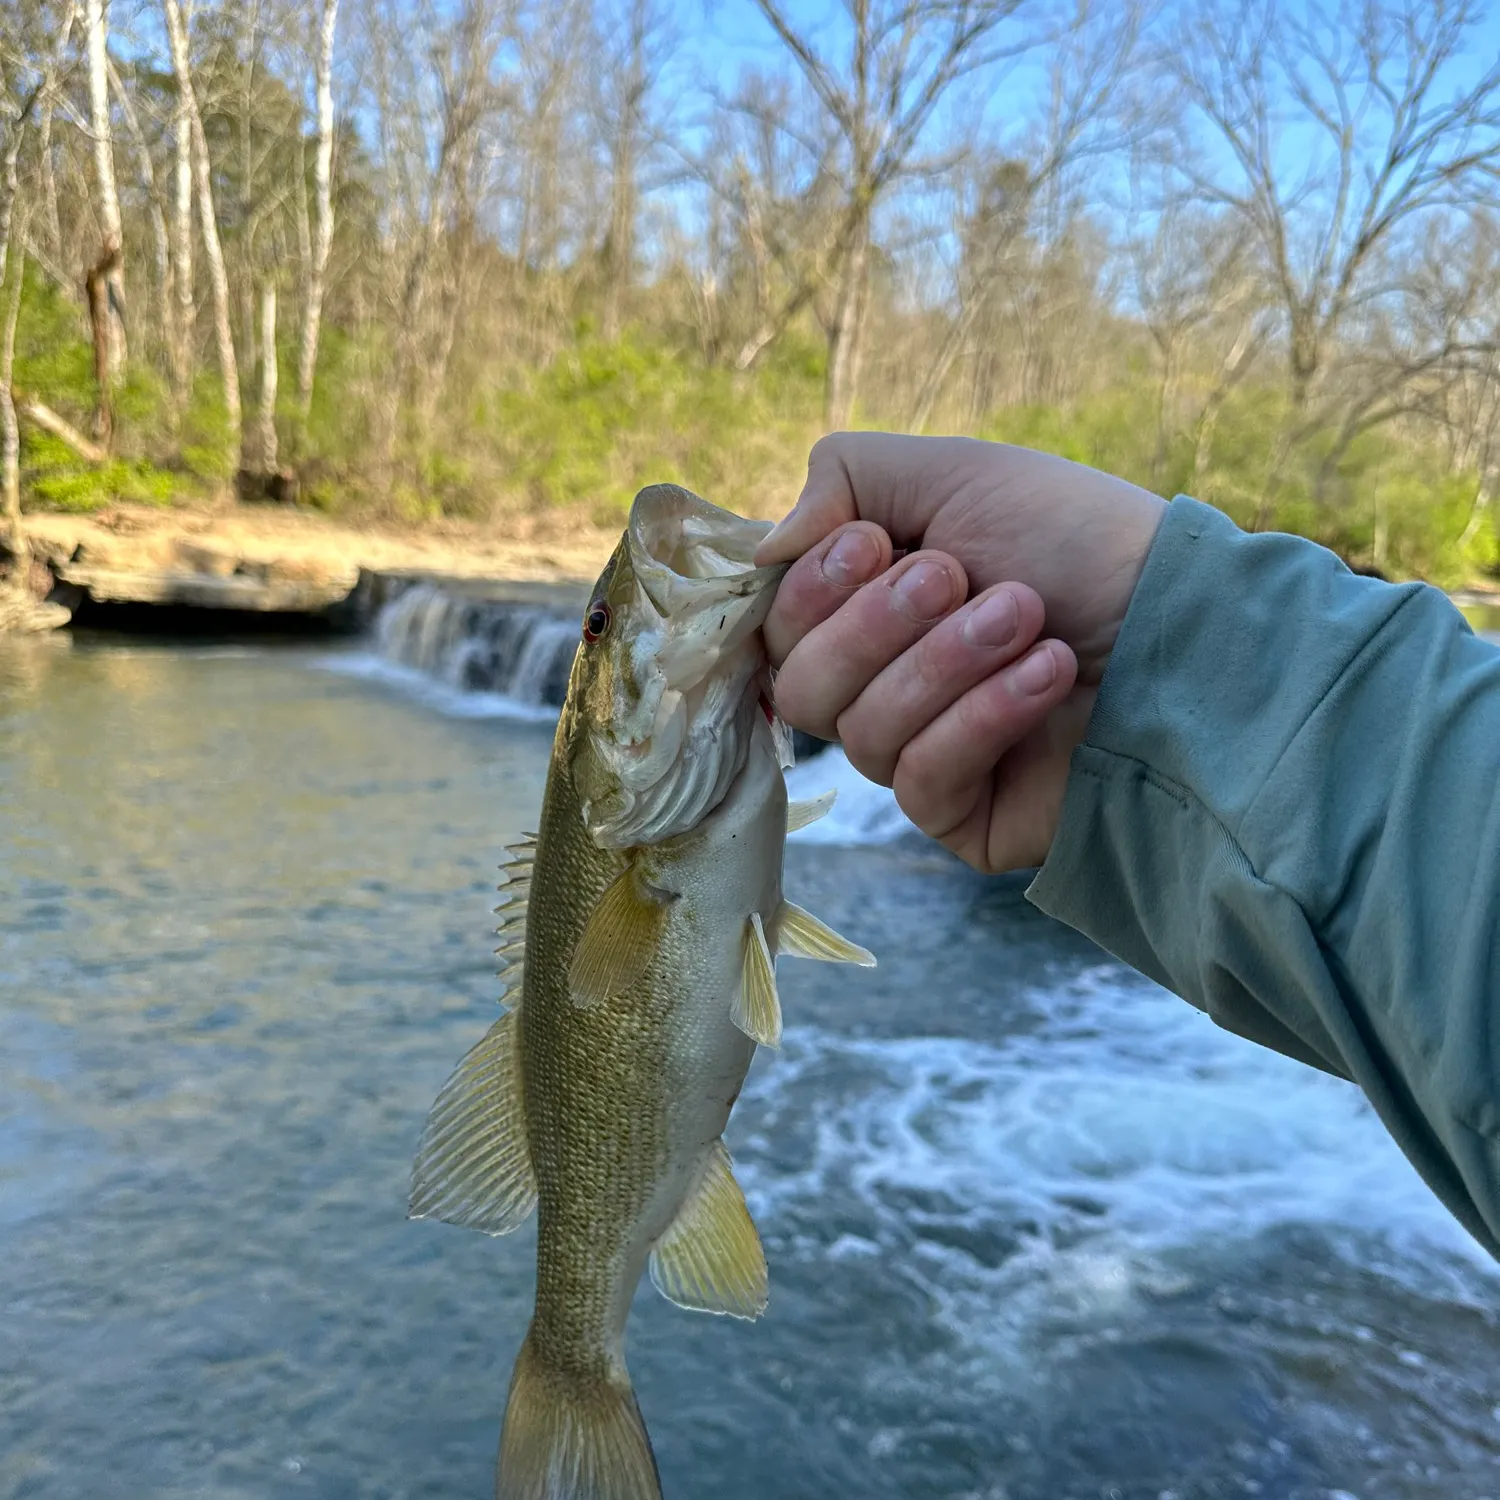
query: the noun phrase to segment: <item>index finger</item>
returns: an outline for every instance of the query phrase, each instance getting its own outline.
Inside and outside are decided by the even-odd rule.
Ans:
[[[870,520],[882,527],[899,547],[918,545],[934,514],[951,495],[961,470],[972,458],[973,440],[865,432],[829,434],[818,441],[810,452],[807,478],[795,507],[759,544],[754,561],[761,567],[799,557],[834,530],[856,519]]]
[[[833,615],[861,586],[891,567],[893,549],[885,532],[873,524],[856,522],[835,532],[803,554],[782,579],[764,627],[764,635],[771,662],[779,667],[792,648],[811,630]]]

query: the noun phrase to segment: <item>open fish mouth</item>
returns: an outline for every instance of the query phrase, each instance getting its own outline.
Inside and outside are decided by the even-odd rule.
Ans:
[[[764,605],[748,628],[758,628],[770,606],[775,586],[787,565],[755,568],[754,550],[771,529],[771,523],[752,520],[717,507],[679,486],[659,483],[640,491],[632,505],[627,532],[632,567],[642,590],[660,616],[668,621],[688,611],[706,610],[716,601],[726,603],[764,595]]]
[[[622,600],[615,709],[610,722],[596,725],[593,740],[597,760],[613,784],[608,792],[587,800],[583,815],[591,837],[603,847],[627,847],[658,842],[691,829],[719,804],[745,765],[759,713],[770,723],[779,760],[787,740],[770,698],[770,671],[760,633],[786,565],[756,568],[753,553],[771,526],[730,513],[675,485],[653,485],[639,492],[631,508],[617,583],[630,579],[630,598]]]

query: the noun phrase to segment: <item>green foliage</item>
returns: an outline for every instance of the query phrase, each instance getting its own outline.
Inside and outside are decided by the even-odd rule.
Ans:
[[[1195,497],[1218,506],[1243,526],[1292,532],[1319,541],[1355,564],[1375,564],[1392,577],[1419,576],[1450,587],[1481,574],[1500,575],[1500,541],[1491,512],[1482,514],[1470,530],[1478,476],[1450,472],[1442,452],[1388,429],[1368,432],[1341,446],[1334,431],[1315,431],[1278,457],[1285,421],[1283,398],[1276,387],[1250,384],[1234,392],[1224,404],[1205,450],[1208,462]],[[1139,386],[1110,389],[1074,408],[1022,407],[995,412],[983,424],[979,436],[1051,452],[1116,473],[1166,495],[1194,492],[1195,432],[1174,433],[1157,463],[1157,415],[1149,382]]]
[[[585,309],[573,317],[574,342],[542,366],[457,360],[429,422],[407,396],[381,442],[395,354],[391,330],[324,323],[312,409],[304,422],[295,390],[296,347],[284,346],[278,423],[285,452],[301,473],[306,504],[423,524],[447,516],[490,518],[509,509],[580,511],[601,524],[617,525],[642,483],[675,480],[748,512],[773,513],[793,496],[820,411],[827,349],[813,327],[793,326],[748,373],[709,364],[674,340],[667,321],[605,341]],[[1475,512],[1476,475],[1450,474],[1442,454],[1411,433],[1384,428],[1341,443],[1334,431],[1315,431],[1288,445],[1284,393],[1274,378],[1247,381],[1227,393],[1208,430],[1199,431],[1207,390],[1183,389],[1184,418],[1161,429],[1158,379],[1128,350],[1113,374],[1070,405],[1030,405],[994,411],[975,427],[978,436],[1053,452],[1121,475],[1165,494],[1189,492],[1226,510],[1239,524],[1297,531],[1394,576],[1419,575],[1447,585],[1500,574],[1500,534],[1493,510]],[[29,504],[86,511],[121,499],[161,505],[231,481],[234,461],[219,377],[211,365],[201,369],[179,418],[161,375],[133,361],[115,395],[115,459],[92,467],[57,440],[27,425],[22,466]],[[30,268],[18,331],[16,385],[86,429],[95,403],[92,351],[80,308]],[[894,420],[875,409],[871,425]]]
[[[92,348],[80,308],[68,301],[53,283],[43,278],[32,263],[28,263],[17,331],[14,378],[17,387],[77,421],[93,409],[95,395]]]
[[[799,462],[809,440],[809,415],[817,411],[821,391],[806,362],[795,357],[748,376],[713,367],[674,349],[628,336],[616,342],[588,341],[560,356],[517,389],[498,394],[484,424],[497,434],[509,483],[537,507],[586,505],[600,523],[616,524],[639,486],[654,481],[678,482],[738,505],[785,467],[790,454]]]
[[[222,386],[216,375],[200,374],[193,383],[182,421],[179,443],[181,459],[188,469],[209,482],[226,483],[234,477],[235,457],[231,443],[227,409],[224,403]]]
[[[49,509],[74,512],[90,512],[119,501],[158,505],[171,504],[179,487],[178,477],[142,460],[115,459],[98,467],[84,462],[60,440],[48,434],[29,430],[24,439],[22,459],[33,501]]]

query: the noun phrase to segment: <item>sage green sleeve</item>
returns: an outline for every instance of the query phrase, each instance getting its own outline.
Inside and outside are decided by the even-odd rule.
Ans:
[[[1057,838],[1028,895],[1036,905],[1202,1009],[1224,1028],[1358,1083],[1413,1164],[1456,1216],[1491,1253],[1500,1255],[1500,649],[1475,637],[1445,595],[1423,585],[1391,585],[1353,575],[1329,552],[1297,537],[1244,534],[1217,510],[1180,498],[1169,505],[1107,669],[1085,740],[1074,755]]]

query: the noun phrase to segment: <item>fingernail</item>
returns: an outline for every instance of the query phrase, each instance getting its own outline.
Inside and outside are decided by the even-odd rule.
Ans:
[[[954,589],[953,578],[948,569],[938,563],[919,561],[904,571],[893,583],[892,588],[898,607],[916,622],[923,623],[937,619],[946,612],[953,600]]]
[[[822,573],[829,582],[841,587],[850,587],[868,581],[878,569],[880,560],[879,548],[873,538],[865,531],[849,531],[840,536],[822,560]]]
[[[967,643],[982,648],[999,648],[1008,645],[1015,636],[1019,621],[1017,602],[1012,592],[1007,589],[990,596],[973,607],[963,622],[962,633]]]
[[[1055,656],[1049,647],[1043,647],[1033,652],[1013,668],[1008,674],[1011,687],[1020,696],[1040,696],[1052,687],[1057,677],[1057,664]]]

